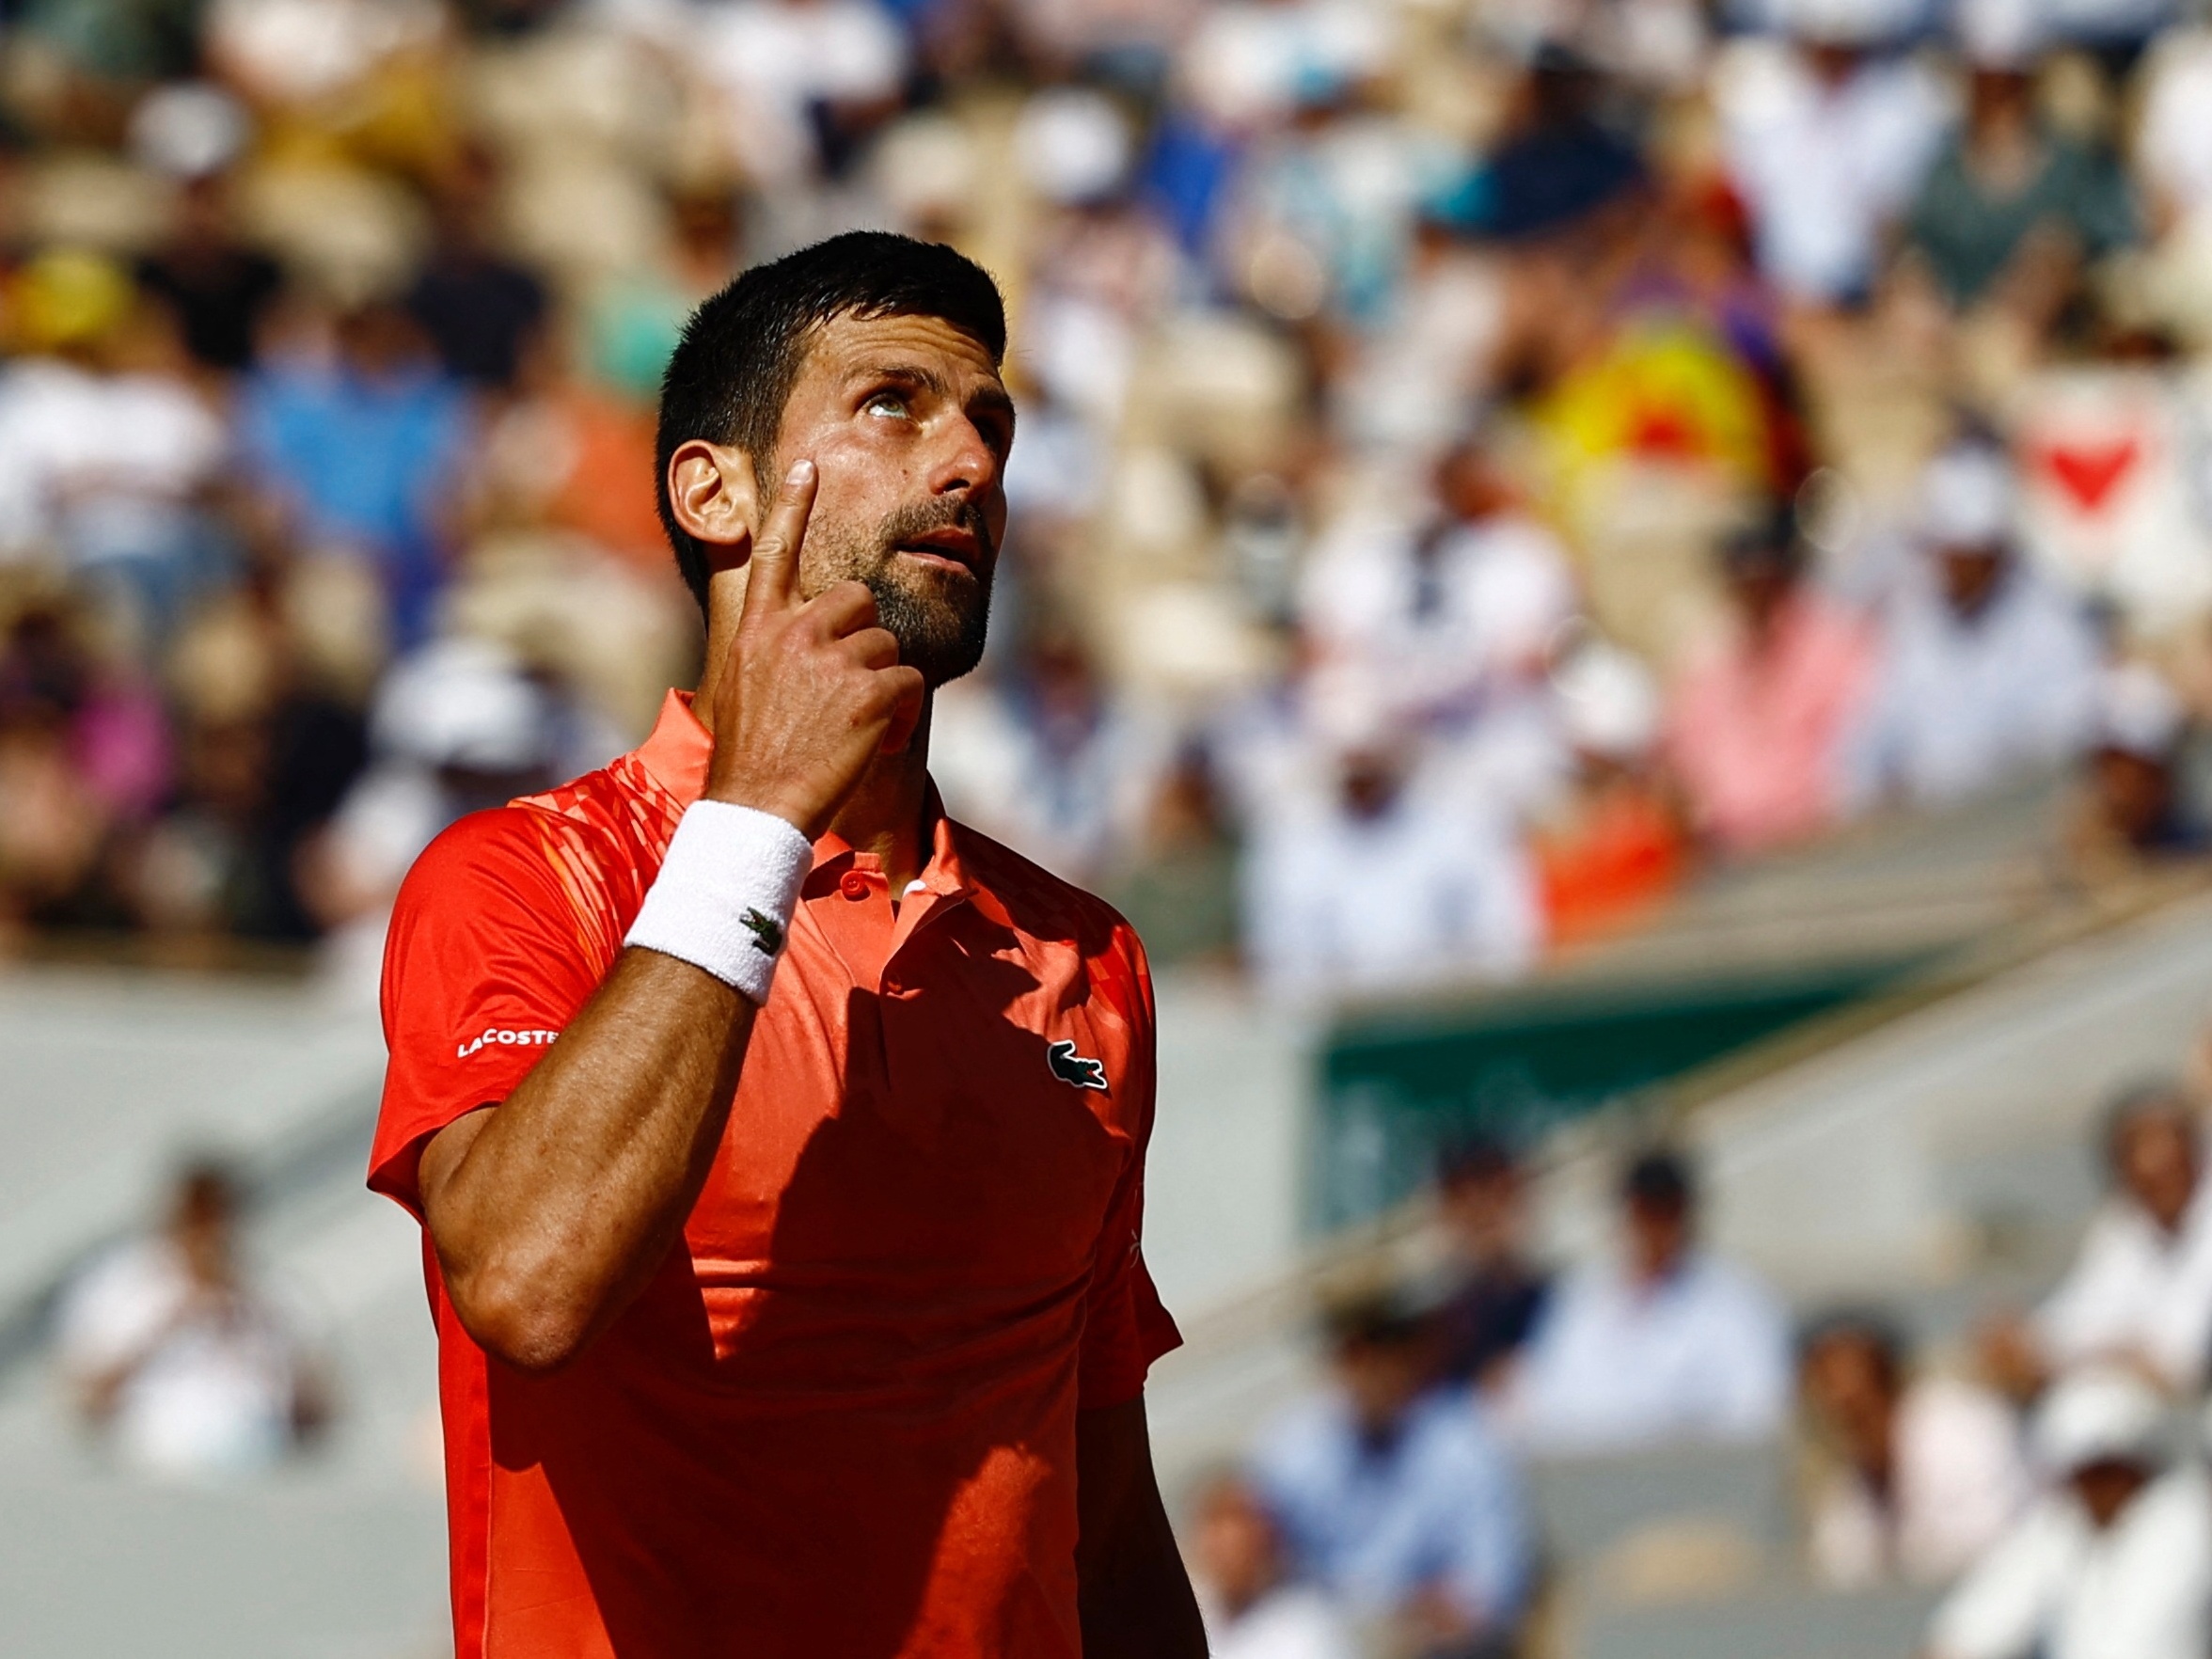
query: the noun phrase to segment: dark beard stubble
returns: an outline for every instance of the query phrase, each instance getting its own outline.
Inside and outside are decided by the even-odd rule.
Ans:
[[[947,499],[900,509],[867,534],[845,533],[825,547],[812,584],[815,592],[843,580],[860,580],[875,597],[878,622],[898,642],[901,663],[919,669],[930,689],[971,672],[981,660],[987,638],[994,545],[981,509],[970,502]],[[968,529],[977,539],[981,568],[962,576],[899,561],[899,544],[956,525]]]

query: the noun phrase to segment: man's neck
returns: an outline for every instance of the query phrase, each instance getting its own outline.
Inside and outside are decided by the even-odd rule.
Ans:
[[[857,851],[873,853],[880,859],[894,907],[927,864],[930,849],[929,827],[925,823],[927,798],[927,747],[932,702],[927,700],[909,744],[896,755],[877,755],[831,823],[831,830]]]
[[[881,860],[894,907],[927,863],[930,847],[929,827],[924,823],[927,797],[927,751],[934,703],[934,690],[925,695],[923,710],[908,747],[897,755],[877,755],[831,823],[830,830],[855,850],[873,853]],[[706,656],[708,666],[694,694],[694,713],[711,735],[717,680],[715,665],[727,661],[734,645],[735,621],[719,629],[710,624]]]

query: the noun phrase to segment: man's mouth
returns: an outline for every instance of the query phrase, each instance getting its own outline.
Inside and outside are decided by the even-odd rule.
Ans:
[[[973,576],[981,563],[982,548],[980,538],[969,528],[956,525],[900,541],[894,546],[894,551],[928,564],[956,570]]]

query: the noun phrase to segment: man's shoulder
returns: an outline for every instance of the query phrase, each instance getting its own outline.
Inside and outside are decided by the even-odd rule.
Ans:
[[[465,905],[479,897],[506,905],[558,898],[568,908],[613,899],[634,888],[640,893],[665,848],[674,819],[623,776],[624,760],[547,791],[465,815],[440,832],[419,855],[403,885],[398,907],[402,914],[426,905]]]
[[[959,856],[972,883],[997,902],[1016,930],[1034,938],[1073,944],[1085,958],[1121,958],[1134,972],[1149,973],[1134,926],[1109,902],[1050,871],[1000,842],[956,821]]]

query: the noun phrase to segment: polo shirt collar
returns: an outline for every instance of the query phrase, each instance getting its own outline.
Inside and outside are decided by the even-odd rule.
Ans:
[[[687,807],[703,794],[712,750],[712,737],[696,716],[692,691],[672,688],[668,692],[652,733],[633,753],[640,766],[681,805]],[[960,831],[945,813],[934,781],[928,784],[925,806],[932,835],[932,853],[919,879],[924,892],[940,899],[969,898],[977,891],[961,856]],[[814,844],[814,870],[852,856],[853,849],[831,830]]]

